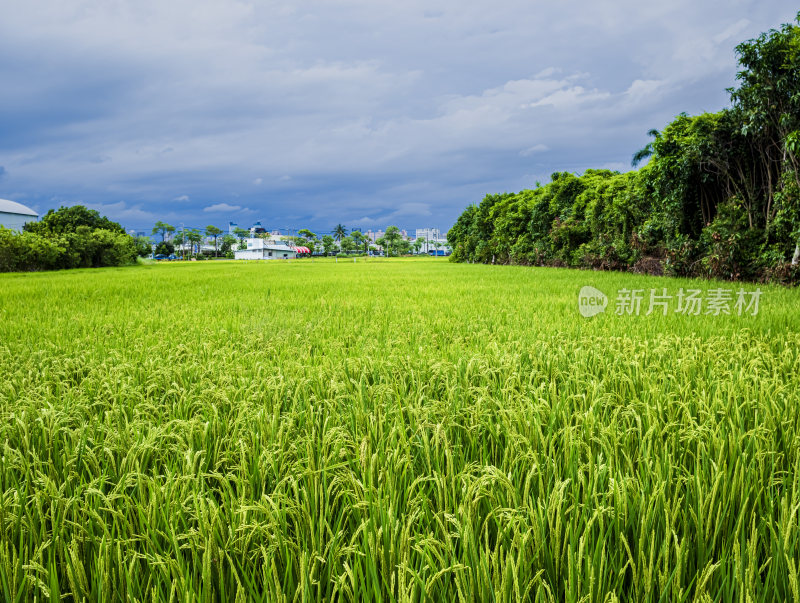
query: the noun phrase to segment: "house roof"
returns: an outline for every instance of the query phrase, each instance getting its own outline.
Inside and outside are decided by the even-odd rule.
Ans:
[[[0,213],[7,213],[25,215],[34,216],[38,217],[38,213],[31,209],[19,203],[8,200],[0,199]]]

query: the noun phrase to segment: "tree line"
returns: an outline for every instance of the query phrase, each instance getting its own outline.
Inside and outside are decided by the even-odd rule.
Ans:
[[[549,183],[516,193],[489,194],[477,205],[468,206],[448,233],[452,261],[581,267],[740,280],[800,282],[800,12],[796,20],[736,46],[739,68],[736,87],[729,89],[730,106],[718,112],[692,116],[682,113],[661,130],[650,130],[651,142],[633,156],[632,168],[649,159],[645,166],[627,173],[589,169],[580,175],[556,171]]]
[[[349,232],[343,224],[337,224],[331,233],[321,237],[309,229],[304,228],[297,231],[297,235],[284,237],[287,243],[307,247],[312,254],[319,252],[327,256],[338,254],[368,253],[377,249],[376,245],[386,251],[388,255],[401,255],[409,253],[413,250],[419,253],[424,243],[423,238],[413,242],[405,240],[398,226],[389,226],[383,236],[373,241],[359,230],[354,229]],[[158,220],[152,230],[152,234],[161,236],[161,241],[156,245],[155,255],[170,255],[183,248],[186,242],[192,244],[192,248],[202,240],[201,230],[195,229],[178,230],[171,225]],[[222,230],[210,224],[204,231],[206,236],[214,239],[214,256],[233,257],[233,249],[247,249],[245,239],[251,235],[249,230],[237,227],[233,230],[233,234],[223,234]],[[263,233],[255,236],[270,239],[271,234]],[[436,242],[437,247],[442,244]]]
[[[307,229],[301,229],[293,240],[297,245],[306,246],[314,253],[315,250],[323,252],[326,256],[340,252],[347,254],[375,251],[379,248],[385,251],[388,256],[397,256],[404,255],[414,252],[419,253],[425,243],[425,239],[419,238],[413,242],[404,238],[399,228],[393,225],[388,227],[382,237],[377,238],[372,246],[373,241],[359,230],[354,229],[348,234],[345,226],[338,223],[330,235],[325,235],[320,238],[314,233]],[[434,245],[438,248],[442,244],[435,241]]]

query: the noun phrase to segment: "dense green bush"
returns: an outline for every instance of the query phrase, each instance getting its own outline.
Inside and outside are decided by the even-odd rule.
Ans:
[[[142,248],[137,240],[125,233],[122,227],[93,211],[79,206],[49,211],[41,222],[26,224],[23,232],[19,233],[0,227],[0,272],[19,271],[32,271],[126,265],[134,263]]]
[[[0,272],[41,270],[58,269],[63,260],[66,250],[63,240],[51,240],[29,232],[18,233],[0,226]]]
[[[164,255],[168,256],[173,254],[175,252],[175,248],[173,244],[169,241],[162,241],[157,244],[155,251],[155,255]]]
[[[148,257],[153,254],[152,247],[152,241],[147,237],[136,237],[134,241],[136,248],[137,256],[142,257]]]

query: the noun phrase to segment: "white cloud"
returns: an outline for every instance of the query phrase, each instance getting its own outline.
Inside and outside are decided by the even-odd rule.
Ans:
[[[394,218],[410,216],[430,216],[432,212],[431,211],[430,204],[418,202],[409,202],[400,204],[395,211],[392,212],[389,217]]]
[[[538,153],[544,152],[549,150],[549,146],[542,144],[537,144],[520,151],[520,156],[526,157]]]
[[[203,208],[203,212],[212,213],[235,213],[250,212],[251,210],[245,207],[238,205],[232,205],[225,203],[217,203]]]
[[[108,217],[115,221],[139,224],[145,224],[153,222],[157,220],[156,214],[151,211],[144,209],[138,204],[132,206],[123,201],[112,203],[82,203],[91,209],[97,210],[100,214]]]
[[[626,92],[627,95],[638,98],[654,94],[660,88],[666,83],[660,80],[645,80],[637,79],[632,82]]]
[[[595,166],[599,169],[606,169],[608,170],[624,172],[630,169],[630,164],[622,162],[609,162],[601,165]]]
[[[186,202],[190,200],[189,194],[188,196],[184,194],[174,198],[173,201],[184,202]]]
[[[731,25],[715,36],[713,38],[714,43],[719,44],[735,36],[738,36],[750,23],[750,19],[742,18]]]
[[[374,226],[380,223],[379,221],[369,217],[365,216],[351,222],[357,226],[367,226],[369,227]]]

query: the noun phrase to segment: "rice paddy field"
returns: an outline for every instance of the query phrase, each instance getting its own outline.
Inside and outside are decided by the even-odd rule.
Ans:
[[[378,261],[207,262],[0,276],[0,600],[11,601],[800,601],[800,291],[762,285],[759,312],[686,315],[674,311],[646,313],[650,288],[675,296],[680,289],[740,289],[738,284],[552,269],[453,264],[427,259]],[[609,296],[607,311],[586,319],[578,311],[578,291],[589,284]],[[615,298],[622,288],[646,291],[640,314],[615,314]]]

